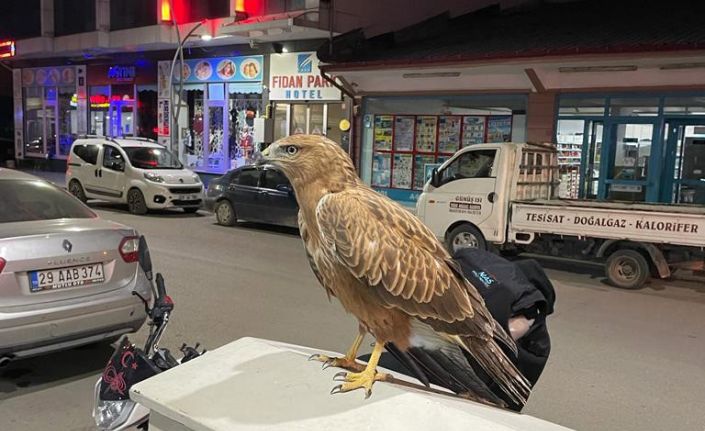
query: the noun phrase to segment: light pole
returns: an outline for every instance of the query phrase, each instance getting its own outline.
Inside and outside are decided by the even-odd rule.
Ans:
[[[169,92],[170,96],[170,108],[172,113],[171,126],[171,130],[175,132],[170,134],[172,139],[176,136],[177,153],[179,152],[178,143],[178,119],[180,112],[181,103],[178,104],[174,110],[174,103],[175,97],[173,89],[173,78],[174,70],[177,59],[180,59],[179,84],[179,95],[181,95],[183,88],[183,65],[184,61],[183,54],[183,48],[186,42],[193,34],[205,21],[200,21],[181,39],[179,29],[174,16],[173,21],[177,38],[179,42],[174,56],[171,63],[168,84],[171,87]]]

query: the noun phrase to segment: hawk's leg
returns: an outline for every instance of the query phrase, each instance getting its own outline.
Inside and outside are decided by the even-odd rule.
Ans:
[[[364,369],[364,365],[356,362],[357,353],[365,335],[366,331],[360,326],[360,332],[344,357],[340,358],[333,358],[320,354],[315,354],[309,357],[309,360],[316,360],[324,363],[323,366],[324,369],[332,366],[360,372]]]
[[[390,375],[382,373],[377,373],[376,368],[383,349],[384,343],[376,342],[367,365],[362,372],[352,373],[341,372],[334,376],[334,380],[341,380],[345,382],[333,388],[330,394],[348,392],[357,389],[364,388],[366,393],[365,399],[370,396],[372,387],[375,381],[383,381],[388,379]]]

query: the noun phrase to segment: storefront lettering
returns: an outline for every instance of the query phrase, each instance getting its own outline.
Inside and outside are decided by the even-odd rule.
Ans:
[[[288,99],[304,99],[308,100],[319,99],[323,99],[321,92],[321,90],[285,90],[285,97]]]
[[[135,79],[136,75],[136,68],[133,66],[113,66],[108,69],[108,78],[112,80],[121,81],[131,81]]]
[[[650,221],[646,221],[638,220],[635,224],[636,229],[642,230],[646,230],[670,232],[698,233],[699,226],[697,224],[681,223],[664,222]]]
[[[599,217],[592,216],[588,217],[574,217],[574,224],[577,224],[591,226],[608,227],[627,228],[627,219],[616,219],[604,217]]]
[[[316,88],[324,88],[333,87],[333,85],[322,77],[311,75],[307,76],[299,75],[290,75],[292,76],[283,75],[281,76],[272,76],[272,87],[275,88],[291,89]]]

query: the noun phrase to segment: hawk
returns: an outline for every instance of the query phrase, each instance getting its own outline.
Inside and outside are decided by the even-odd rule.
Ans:
[[[505,354],[497,341],[515,350],[513,341],[491,315],[478,291],[464,276],[445,248],[425,225],[408,210],[365,185],[357,175],[351,159],[339,145],[323,136],[293,135],[271,144],[262,162],[278,167],[290,180],[298,203],[300,232],[312,270],[329,297],[336,297],[347,311],[359,320],[359,334],[345,356],[339,359],[314,354],[314,358],[351,371],[337,375],[343,382],[332,393],[363,389],[369,397],[373,383],[389,377],[375,370],[384,347],[411,369],[424,384],[437,383],[453,390],[487,400],[497,400],[480,380],[467,359],[468,355],[517,403],[524,404],[530,392],[529,383]],[[367,332],[375,338],[374,348],[366,367],[356,361],[358,350]]]

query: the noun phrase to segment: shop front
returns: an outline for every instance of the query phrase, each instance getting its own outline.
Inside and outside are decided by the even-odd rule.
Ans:
[[[349,138],[346,127],[341,127],[341,121],[349,118],[348,105],[343,102],[340,90],[321,76],[318,66],[319,61],[315,52],[272,54],[270,58],[269,98],[273,105],[273,136],[275,140],[294,134],[317,134],[324,135],[347,148]]]
[[[525,140],[526,111],[527,95],[517,94],[513,95],[487,95],[404,97],[368,97],[363,104],[363,120],[361,142],[360,172],[362,179],[376,190],[407,206],[414,206],[433,168],[439,166],[461,148],[484,142],[521,142]]]
[[[249,163],[256,149],[255,135],[257,127],[263,127],[262,122],[256,120],[263,116],[263,94],[264,56],[253,56],[208,58],[186,60],[182,69],[183,88],[180,94],[178,79],[174,78],[171,89],[159,89],[159,106],[158,129],[161,140],[165,137],[178,145],[178,153],[181,160],[186,166],[202,173],[221,174],[233,168]],[[170,130],[171,108],[169,104],[169,91],[173,91],[178,109],[177,130]],[[160,62],[159,69],[160,76],[169,73],[169,62]],[[160,84],[169,80],[160,78]]]
[[[85,130],[85,104],[79,104],[79,94],[85,90],[85,68],[81,66],[58,66],[52,67],[15,69],[14,73],[15,121],[16,151],[18,158],[66,159],[77,134]]]
[[[93,135],[117,137],[137,136],[155,139],[157,135],[156,123],[157,103],[157,75],[155,62],[140,61],[138,65],[133,64],[123,65],[92,65],[87,67],[89,120],[88,121],[88,133]]]
[[[556,140],[564,173],[571,185],[562,197],[585,198],[647,202],[705,204],[705,97],[705,93],[675,93],[562,94],[558,101],[558,117],[556,125]]]

